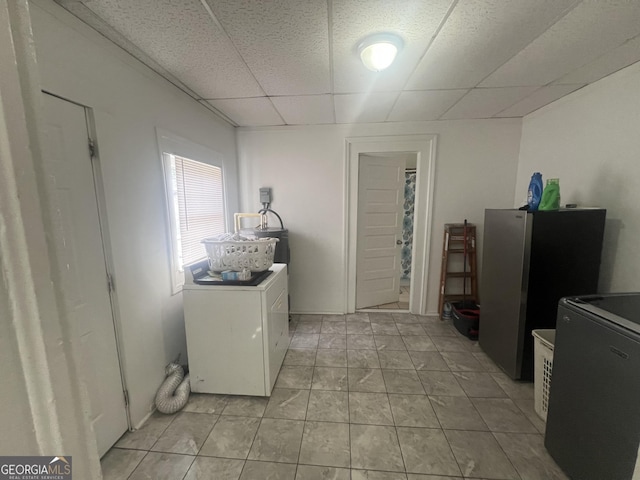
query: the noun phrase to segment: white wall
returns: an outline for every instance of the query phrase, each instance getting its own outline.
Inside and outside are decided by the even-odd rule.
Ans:
[[[602,292],[640,290],[640,191],[638,187],[640,180],[640,62],[578,91],[524,118],[515,199],[516,206],[522,204],[531,175],[534,171],[540,171],[544,178],[559,178],[562,204],[575,203],[581,206],[598,206],[608,209],[599,288]]]
[[[11,431],[12,435],[3,435],[0,445],[5,455],[22,453],[34,450],[38,445],[32,422],[30,405],[25,399],[29,398],[23,372],[20,366],[20,353],[17,345],[18,341],[14,338],[13,331],[9,331],[6,324],[5,332],[0,338],[0,361],[4,367],[3,381],[12,388],[3,388],[0,392],[0,403],[6,407],[0,416],[6,433]],[[3,294],[9,290],[3,277],[0,281],[0,290]]]
[[[344,313],[345,270],[347,263],[344,246],[345,198],[345,137],[426,134],[437,134],[436,173],[433,224],[428,285],[427,312],[433,313],[437,311],[443,228],[444,223],[462,222],[465,218],[478,225],[481,239],[484,208],[510,208],[513,200],[521,126],[520,119],[426,122],[396,124],[336,125],[300,127],[238,128],[238,151],[240,166],[242,208],[246,211],[256,211],[259,207],[258,187],[270,187],[274,190],[272,208],[280,214],[290,232],[291,257],[290,274],[290,288],[292,311],[302,313]]]
[[[105,191],[118,301],[118,313],[122,334],[124,368],[129,390],[133,424],[139,423],[151,409],[154,395],[164,376],[164,366],[181,353],[181,361],[186,362],[186,347],[181,295],[171,295],[164,183],[155,130],[156,126],[223,154],[231,211],[238,210],[235,131],[203,107],[52,2],[38,1],[32,5],[32,17],[42,83],[45,90],[92,108],[95,114],[98,146]]]

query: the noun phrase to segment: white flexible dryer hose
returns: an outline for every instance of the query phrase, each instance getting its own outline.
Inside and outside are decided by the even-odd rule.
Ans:
[[[179,365],[171,362],[165,369],[166,378],[158,390],[155,399],[155,403],[157,408],[161,413],[172,414],[182,409],[186,404],[188,400],[190,391],[190,386],[189,375],[184,375],[183,368]]]

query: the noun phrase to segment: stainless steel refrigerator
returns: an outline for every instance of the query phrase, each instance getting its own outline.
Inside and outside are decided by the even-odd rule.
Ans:
[[[563,297],[597,293],[606,210],[594,208],[528,212],[514,209],[486,209],[484,223],[482,269],[480,288],[481,305],[479,343],[483,350],[513,379],[531,380],[533,376],[533,342],[531,330],[541,328],[555,328],[558,301]]]

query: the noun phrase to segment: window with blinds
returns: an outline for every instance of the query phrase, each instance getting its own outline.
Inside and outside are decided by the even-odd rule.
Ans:
[[[225,217],[222,168],[179,156],[165,153],[165,160],[170,166],[173,188],[173,202],[174,220],[176,227],[175,237],[177,267],[181,270],[184,265],[191,263],[206,256],[206,252],[201,242],[203,238],[214,236],[225,232]]]

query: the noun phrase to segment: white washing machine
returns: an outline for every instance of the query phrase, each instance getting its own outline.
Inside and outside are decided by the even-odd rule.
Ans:
[[[254,278],[255,285],[244,282],[227,282],[215,281],[206,275],[194,278],[194,272],[202,272],[203,268],[188,267],[183,293],[184,310],[191,388],[192,392],[223,394],[263,396],[270,396],[289,344],[287,264],[273,264],[267,276]],[[209,268],[204,261],[204,272]]]

